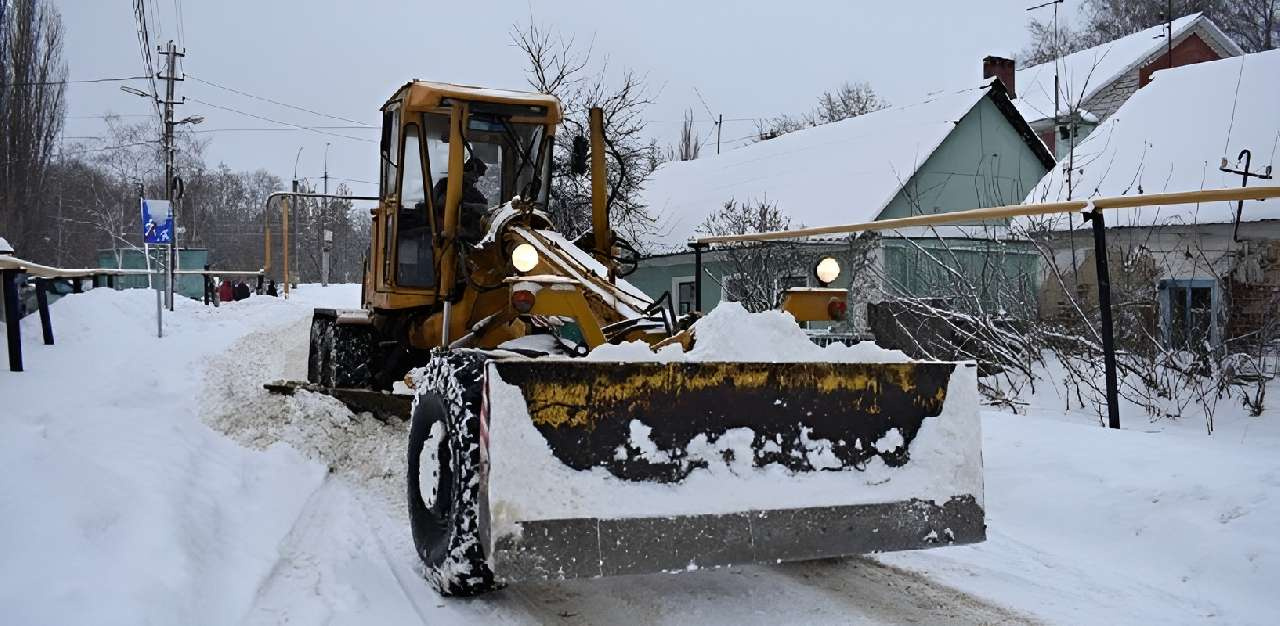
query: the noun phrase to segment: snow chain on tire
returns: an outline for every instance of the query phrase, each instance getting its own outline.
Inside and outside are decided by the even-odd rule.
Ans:
[[[416,549],[426,568],[427,576],[441,594],[449,596],[475,595],[498,588],[486,557],[480,531],[480,468],[481,460],[479,423],[484,357],[468,354],[436,352],[426,366],[414,400],[409,438],[407,488],[410,520]],[[437,442],[437,476],[421,476],[425,480],[435,479],[435,486],[419,484],[424,444]]]

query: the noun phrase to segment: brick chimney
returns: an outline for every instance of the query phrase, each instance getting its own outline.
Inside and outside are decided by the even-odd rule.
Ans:
[[[995,56],[988,56],[983,59],[983,78],[998,77],[1007,90],[1008,94],[1011,99],[1016,98],[1015,83],[1015,61],[1011,59]]]

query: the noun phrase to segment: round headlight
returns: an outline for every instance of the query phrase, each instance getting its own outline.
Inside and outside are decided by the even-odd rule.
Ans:
[[[526,242],[518,245],[514,248],[511,254],[512,265],[519,271],[523,273],[532,270],[538,263],[539,259],[539,255],[534,246]]]
[[[838,261],[832,257],[824,257],[815,266],[814,273],[819,282],[825,285],[832,283],[840,276],[840,267]]]

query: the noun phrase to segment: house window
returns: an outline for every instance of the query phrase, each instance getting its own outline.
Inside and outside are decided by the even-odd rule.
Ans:
[[[671,292],[677,315],[686,315],[694,310],[696,300],[695,293],[695,286],[694,277],[690,276],[682,276],[672,278],[672,283]]]
[[[784,293],[789,289],[797,287],[807,287],[807,277],[803,276],[786,276],[778,278],[778,288],[780,292]]]
[[[1219,298],[1215,281],[1211,279],[1168,279],[1159,282],[1162,333],[1168,346],[1174,349],[1198,349],[1205,345],[1216,346],[1218,341]]]

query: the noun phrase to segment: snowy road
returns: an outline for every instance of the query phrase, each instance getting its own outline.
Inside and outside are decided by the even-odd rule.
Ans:
[[[1247,419],[1224,405],[1214,438],[1205,437],[1198,424],[1164,421],[1152,424],[1126,413],[1126,431],[1109,431],[1036,395],[1031,417],[992,412],[983,415],[988,542],[854,559],[649,576],[518,585],[476,600],[441,599],[424,581],[412,548],[403,499],[405,425],[356,416],[329,397],[306,393],[287,398],[263,393],[263,380],[303,377],[310,306],[351,306],[359,286],[304,287],[289,301],[263,297],[214,309],[184,300],[166,320],[166,338],[154,338],[154,296],[145,291],[93,290],[61,299],[52,306],[57,346],[41,346],[38,319],[22,323],[27,371],[0,377],[0,624],[203,624],[690,623],[1175,623],[1274,624],[1280,609],[1273,587],[1280,578],[1280,412]]]
[[[409,536],[403,496],[404,425],[381,423],[367,415],[355,417],[331,399],[312,394],[287,397],[262,394],[254,384],[265,379],[305,377],[308,318],[250,333],[209,364],[204,419],[215,428],[248,445],[262,448],[283,441],[334,470],[311,493],[279,547],[279,559],[259,585],[244,621],[251,624],[300,623],[433,623],[480,620],[513,623],[595,624],[629,622],[660,623],[776,623],[780,620],[810,623],[945,623],[1001,624],[1028,623],[1027,618],[897,568],[866,559],[738,568],[682,574],[520,584],[482,598],[465,600],[439,598],[422,578]]]

